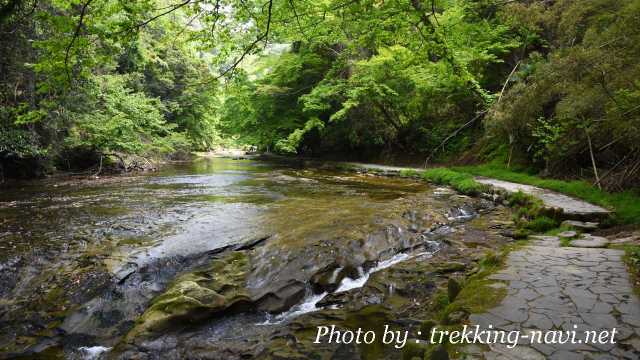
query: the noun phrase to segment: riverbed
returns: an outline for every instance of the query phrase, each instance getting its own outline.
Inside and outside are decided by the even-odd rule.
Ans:
[[[509,210],[488,201],[469,198],[415,179],[377,176],[345,170],[333,165],[216,158],[201,158],[192,162],[169,165],[157,173],[98,181],[45,180],[13,185],[0,194],[0,357],[26,356],[32,358],[211,358],[215,359],[332,357],[337,358],[393,358],[398,353],[379,345],[314,345],[310,342],[314,327],[329,324],[376,329],[386,323],[407,327],[417,326],[428,316],[433,296],[452,273],[469,270],[486,250],[494,249],[511,240],[500,234],[509,224]]]

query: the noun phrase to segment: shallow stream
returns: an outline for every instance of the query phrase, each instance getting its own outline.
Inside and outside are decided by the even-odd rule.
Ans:
[[[242,358],[279,352],[281,333],[310,326],[320,317],[342,311],[340,320],[349,325],[353,319],[344,313],[358,304],[357,311],[386,303],[394,296],[409,297],[396,289],[408,284],[376,281],[401,263],[425,264],[449,246],[442,240],[456,232],[462,222],[473,220],[484,205],[443,188],[433,188],[418,180],[375,176],[325,167],[306,167],[253,160],[202,158],[193,162],[166,166],[161,172],[148,175],[90,180],[49,180],[24,183],[0,190],[0,357],[83,358]],[[358,356],[366,359],[371,350],[361,349]],[[432,291],[425,284],[422,297]],[[376,316],[371,316],[371,326],[375,326]]]

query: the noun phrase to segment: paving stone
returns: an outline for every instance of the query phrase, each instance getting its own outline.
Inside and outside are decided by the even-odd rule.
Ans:
[[[609,303],[598,301],[590,311],[590,312],[595,313],[608,314],[612,312],[613,308]]]
[[[622,315],[621,318],[624,323],[637,327],[640,327],[640,318],[634,316],[626,315]]]
[[[510,322],[517,322],[519,323],[525,321],[528,317],[528,312],[526,308],[514,308],[510,306],[505,306],[501,305],[493,309],[489,310],[489,314],[490,313],[498,317],[506,320]]]
[[[493,276],[506,282],[507,296],[498,306],[481,315],[471,315],[472,322],[494,325],[496,329],[510,330],[521,329],[560,330],[564,331],[575,330],[577,337],[585,340],[585,330],[596,331],[617,329],[616,338],[617,343],[533,344],[522,339],[517,351],[507,351],[505,346],[496,345],[484,354],[485,359],[535,359],[539,358],[562,359],[625,359],[640,359],[640,300],[633,292],[629,276],[622,261],[622,251],[614,249],[592,248],[555,248],[548,246],[537,246],[533,244],[512,253],[506,261],[506,269]],[[608,241],[588,234],[575,241]],[[556,241],[555,237],[538,236],[536,241]]]
[[[547,356],[551,355],[556,349],[553,347],[549,345],[541,343],[537,343],[535,342],[531,344],[530,345],[530,346],[539,352]]]
[[[508,359],[519,360],[544,360],[545,358],[543,355],[531,347],[527,346],[516,346],[512,348],[508,348],[506,345],[500,344],[491,344],[490,347],[493,352],[500,354],[507,357]]]
[[[469,316],[469,322],[473,325],[478,325],[482,329],[488,329],[490,325],[494,327],[498,327],[509,323],[510,322],[502,318],[489,313],[484,313],[482,314],[473,314]]]
[[[610,329],[616,327],[618,323],[614,316],[610,314],[583,313],[579,314],[585,322],[595,328]]]
[[[629,303],[624,302],[614,305],[614,306],[616,310],[625,315],[629,315],[638,318],[640,318],[640,304],[636,303],[637,302]]]
[[[548,330],[553,328],[553,322],[545,315],[531,312],[529,316],[528,320],[522,325],[528,328],[533,328],[541,330]]]
[[[570,246],[574,247],[587,248],[602,248],[608,246],[609,242],[605,237],[599,237],[591,236],[589,237],[584,237],[570,242]]]
[[[553,353],[549,358],[549,359],[558,360],[582,360],[586,358],[581,354],[564,350],[560,350]]]
[[[618,341],[626,340],[631,338],[635,336],[635,332],[633,328],[632,327],[628,327],[624,325],[619,324],[616,328],[617,331],[615,335],[615,340]]]

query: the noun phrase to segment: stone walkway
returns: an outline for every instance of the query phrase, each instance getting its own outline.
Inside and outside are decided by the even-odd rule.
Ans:
[[[503,281],[496,286],[505,286],[509,293],[498,306],[485,313],[470,315],[470,323],[486,330],[490,324],[494,329],[519,330],[525,335],[532,330],[576,330],[576,339],[582,342],[578,344],[553,345],[532,343],[530,339],[521,339],[520,344],[512,349],[500,344],[485,348],[469,346],[470,358],[503,359],[640,359],[640,301],[633,291],[629,276],[622,261],[623,251],[611,249],[560,247],[560,238],[551,236],[534,236],[531,245],[510,253],[505,269],[491,276],[492,280]],[[585,331],[610,330],[617,328],[613,344],[585,344]]]
[[[596,220],[605,218],[610,215],[610,211],[602,207],[553,191],[530,185],[522,184],[506,181],[483,177],[476,177],[475,180],[480,183],[511,193],[520,191],[534,196],[540,199],[547,206],[551,208],[562,208],[565,218],[584,220]],[[352,162],[348,162],[347,165],[369,171],[373,171],[385,175],[396,174],[404,170],[416,171],[419,172],[425,170],[421,168],[392,166]]]
[[[582,200],[576,199],[566,195],[549,190],[529,185],[481,177],[476,177],[475,180],[480,183],[494,187],[511,193],[520,191],[538,198],[548,207],[553,208],[561,208],[565,217],[569,218],[584,219],[599,219],[604,218],[610,215],[610,211],[599,206],[594,205]]]

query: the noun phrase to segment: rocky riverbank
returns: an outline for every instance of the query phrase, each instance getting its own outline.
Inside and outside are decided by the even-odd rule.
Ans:
[[[326,169],[302,168],[246,160],[204,159],[189,166],[165,169],[157,175],[137,177],[122,183],[57,184],[48,182],[26,186],[14,194],[4,194],[0,208],[9,231],[2,235],[11,248],[2,259],[0,295],[2,302],[0,347],[4,356],[41,356],[79,358],[96,355],[119,358],[156,356],[237,358],[285,351],[280,342],[328,319],[341,318],[345,326],[353,322],[379,324],[372,312],[396,324],[421,322],[419,315],[446,284],[450,275],[472,270],[485,250],[496,249],[512,240],[498,234],[510,225],[509,210],[482,199],[473,199],[411,179],[389,178]],[[342,350],[306,348],[292,345],[290,352],[320,351],[327,354]],[[353,348],[364,356],[373,350]],[[57,217],[44,216],[54,208]]]
[[[21,217],[34,215],[37,220],[45,197],[47,206],[68,213],[69,227],[42,216],[35,224],[47,229],[51,242],[35,242],[46,235],[35,228],[12,249],[13,257],[3,258],[1,292],[3,300],[2,327],[7,330],[1,339],[3,354],[76,358],[193,358],[214,359],[269,358],[383,358],[443,356],[444,348],[418,346],[412,340],[401,350],[376,342],[369,344],[313,344],[317,326],[381,331],[384,325],[418,336],[434,325],[454,328],[469,321],[470,314],[483,312],[498,304],[508,291],[485,278],[502,266],[504,250],[522,246],[512,238],[515,228],[512,211],[497,197],[472,198],[410,178],[382,177],[366,172],[345,171],[326,165],[311,167],[307,164],[275,164],[251,160],[201,159],[195,167],[169,169],[157,176],[133,178],[121,184],[95,184],[77,191],[77,186],[52,186],[38,198],[28,196],[2,203],[15,236]],[[460,350],[447,348],[452,356]]]

